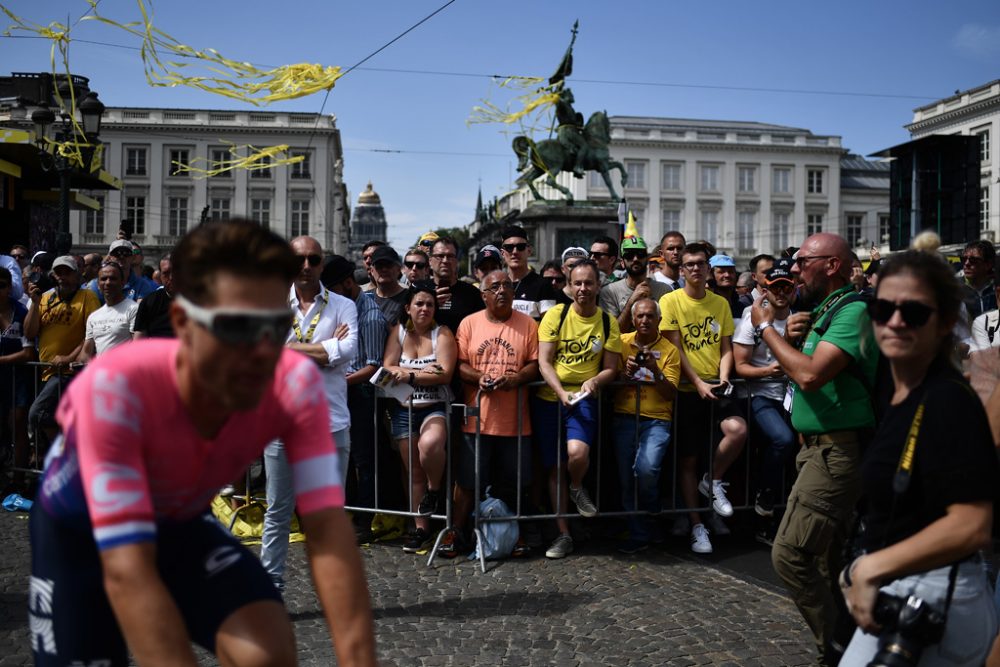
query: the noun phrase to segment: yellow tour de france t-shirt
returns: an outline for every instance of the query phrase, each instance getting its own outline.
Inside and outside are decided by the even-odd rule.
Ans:
[[[718,378],[721,355],[721,342],[723,337],[731,337],[734,332],[734,323],[730,306],[726,300],[709,291],[703,299],[693,299],[682,288],[664,295],[659,302],[662,315],[661,331],[680,331],[681,347],[697,376],[706,381]],[[692,384],[681,384],[679,391],[696,391]]]
[[[597,375],[602,367],[602,352],[606,350],[615,353],[620,353],[622,349],[619,327],[615,318],[609,316],[609,334],[605,342],[602,312],[599,307],[591,317],[585,318],[577,314],[571,304],[549,308],[539,325],[539,342],[556,343],[556,350],[553,365],[565,391],[576,392],[585,381]],[[538,391],[539,398],[552,401],[558,400],[554,391],[546,385]],[[557,331],[563,308],[569,309],[560,331]]]

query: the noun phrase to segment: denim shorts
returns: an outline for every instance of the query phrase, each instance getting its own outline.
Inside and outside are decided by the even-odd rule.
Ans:
[[[565,444],[569,440],[577,440],[592,446],[596,442],[597,428],[598,401],[593,395],[570,407],[566,407],[560,402],[533,397],[531,409],[534,439],[537,445],[544,468],[549,469],[556,465],[557,460],[566,461],[568,457]],[[561,421],[561,440],[559,429]]]
[[[394,439],[405,439],[412,433],[414,438],[418,437],[424,424],[432,417],[439,417],[447,420],[444,403],[436,403],[428,406],[412,408],[412,423],[410,419],[410,407],[397,404],[393,406],[391,418],[391,431]]]

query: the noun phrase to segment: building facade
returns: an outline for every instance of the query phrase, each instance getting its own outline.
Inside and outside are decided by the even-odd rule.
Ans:
[[[387,223],[384,209],[379,196],[373,189],[373,185],[370,181],[366,187],[365,191],[360,194],[352,215],[350,229],[349,256],[356,261],[360,261],[362,256],[362,248],[369,241],[380,241],[384,243],[388,242],[387,235]]]
[[[308,234],[318,239],[325,251],[343,253],[347,250],[349,209],[343,178],[342,144],[334,117],[309,113],[110,107],[105,112],[101,131],[105,168],[123,181],[122,191],[91,194],[102,203],[99,211],[73,212],[70,223],[76,252],[105,251],[123,222],[131,227],[134,238],[151,258],[168,250],[205,215],[208,219],[251,218],[287,238]],[[259,148],[288,144],[288,156],[302,156],[300,163],[250,170],[239,168],[208,177],[183,171],[178,164],[204,169],[235,159],[229,148],[237,145],[236,155],[247,156],[247,145]]]
[[[816,135],[805,129],[754,122],[611,116],[611,157],[625,165],[629,178],[623,194],[639,222],[639,231],[648,241],[656,243],[665,231],[680,230],[688,240],[705,239],[724,252],[745,260],[759,253],[776,253],[789,246],[798,246],[810,234],[822,231],[838,233],[851,239],[853,247],[881,239],[880,220],[889,220],[889,166],[846,154],[839,136]],[[572,190],[575,199],[613,203],[599,172],[589,172],[584,180],[560,173],[559,182]],[[500,200],[499,215],[527,207],[532,195],[523,186]],[[546,198],[559,199],[560,194],[547,187],[539,188]],[[611,178],[616,185],[620,178],[615,170]]]
[[[1000,241],[1000,170],[994,168],[994,157],[1000,159],[1000,79],[915,109],[912,120],[906,127],[914,140],[934,134],[944,135],[957,134],[978,136],[980,140],[980,230],[983,238],[996,243]]]

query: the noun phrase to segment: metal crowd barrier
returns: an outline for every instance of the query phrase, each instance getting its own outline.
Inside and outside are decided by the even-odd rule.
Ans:
[[[382,506],[379,500],[381,479],[378,447],[382,441],[380,437],[386,426],[386,412],[377,408],[372,412],[374,440],[371,446],[375,447],[373,481],[374,485],[373,494],[375,501],[373,508],[349,504],[345,505],[345,510],[352,512],[398,516],[411,519],[424,518],[431,520],[445,520],[446,529],[438,532],[430,552],[429,564],[431,563],[446,532],[452,525],[453,502],[452,497],[452,426],[453,406],[451,402],[443,402],[445,415],[444,472],[437,491],[445,497],[445,514],[432,513],[431,515],[419,513],[420,498],[414,498],[413,491],[414,457],[420,457],[412,426],[409,430],[408,439],[406,490],[406,506],[411,509],[405,510]],[[395,451],[396,444],[390,424],[387,435],[390,449]],[[386,400],[396,402],[387,396],[381,388],[375,388],[375,397]],[[409,402],[406,406],[408,423],[412,424],[414,407]],[[465,405],[457,404],[457,407],[464,409]],[[357,444],[352,443],[352,451]]]
[[[518,387],[517,436],[518,458],[516,490],[516,507],[512,508],[513,516],[489,518],[480,515],[479,505],[484,481],[480,479],[480,456],[481,440],[480,425],[481,393],[477,393],[477,405],[466,411],[466,415],[476,420],[475,471],[475,500],[473,504],[473,534],[478,544],[483,540],[481,525],[490,522],[513,521],[530,521],[573,518],[579,515],[561,507],[562,494],[557,494],[555,511],[547,514],[524,514],[521,504],[524,490],[520,460],[523,450],[523,430],[524,416],[521,411],[523,386]],[[601,396],[596,397],[599,403],[596,440],[590,451],[590,469],[594,471],[595,484],[594,503],[599,510],[594,518],[651,515],[648,511],[639,509],[639,488],[637,476],[633,471],[632,498],[634,510],[601,511],[603,447],[606,433],[603,422],[605,410],[600,407]],[[745,406],[743,417],[747,425],[747,436],[738,461],[743,460],[743,497],[736,502],[730,497],[734,510],[745,510],[754,507],[751,497],[752,481],[755,458],[751,436],[753,429],[750,391],[746,391]],[[669,453],[673,472],[669,481],[670,508],[661,510],[660,514],[677,515],[693,512],[712,512],[711,499],[696,507],[678,507],[678,489],[677,422],[683,418],[677,411],[675,400],[671,421]],[[706,468],[711,476],[715,455],[717,428],[715,412],[716,403],[712,401],[709,422],[706,428]],[[557,461],[561,461],[566,450],[561,409],[558,418]],[[635,444],[638,452],[642,392],[637,390],[635,394]],[[611,383],[611,387],[633,386],[638,389],[643,383],[632,380],[621,380]],[[564,466],[559,465],[556,469],[556,487],[562,489]],[[661,465],[660,477],[661,503],[664,482],[663,475],[667,468],[666,459]],[[480,570],[486,573],[486,561],[480,548]],[[745,387],[744,379],[732,379],[731,384]],[[544,386],[545,382],[537,381],[526,386],[531,387]],[[612,405],[608,405],[612,420],[616,414]],[[780,498],[786,497],[787,489],[782,488]],[[538,481],[547,487],[547,479]],[[730,468],[730,479],[734,470]]]
[[[9,427],[10,440],[4,442],[4,446],[12,446],[12,464],[9,468],[12,472],[38,476],[42,473],[46,451],[41,448],[46,439],[40,428],[32,429],[28,421],[28,415],[43,386],[42,376],[47,368],[56,368],[52,363],[34,361],[9,366],[10,378],[10,405],[6,406],[14,413],[0,415],[5,425]],[[28,383],[28,404],[22,407],[15,406],[19,383]],[[22,465],[18,465],[17,454],[19,435],[27,440],[27,461]],[[61,399],[65,383],[61,381],[57,386],[56,406]],[[30,373],[30,377],[25,379],[23,370]],[[75,371],[79,371],[78,367],[71,365]],[[20,428],[25,430],[21,433],[17,433]],[[20,409],[23,413],[17,414]],[[23,419],[23,424],[18,423]]]

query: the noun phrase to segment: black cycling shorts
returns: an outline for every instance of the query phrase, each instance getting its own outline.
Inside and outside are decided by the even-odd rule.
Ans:
[[[54,519],[36,502],[30,517],[32,565],[28,604],[32,648],[36,665],[43,667],[73,664],[111,666],[127,666],[128,660],[126,645],[104,589],[101,561],[88,521],[78,526]],[[282,600],[257,558],[243,546],[209,513],[184,522],[159,523],[156,543],[157,565],[161,578],[179,610],[192,640],[213,653],[216,633],[228,616],[245,605],[262,600]],[[150,618],[148,622],[155,627],[158,619]]]

